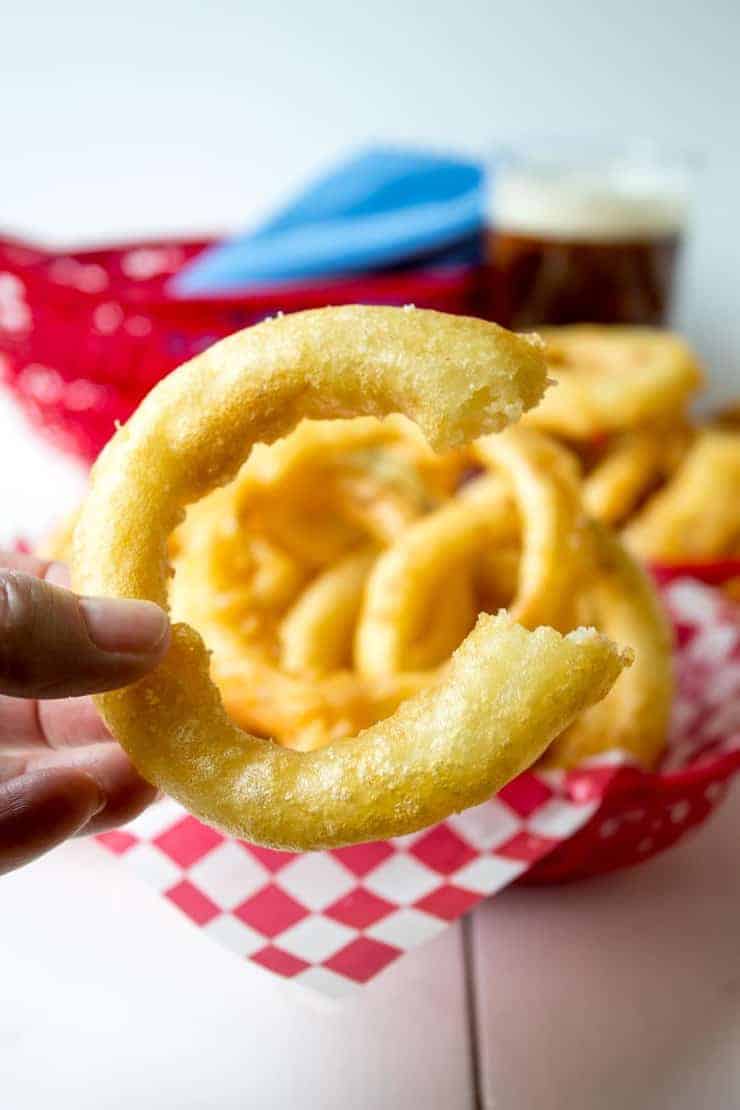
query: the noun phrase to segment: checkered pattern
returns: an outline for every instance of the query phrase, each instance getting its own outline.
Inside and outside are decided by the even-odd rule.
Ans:
[[[578,849],[592,861],[617,849],[620,865],[649,856],[703,818],[720,799],[727,778],[740,764],[740,626],[736,609],[707,587],[686,579],[673,582],[663,591],[677,629],[678,696],[670,748],[663,770],[649,775],[630,768],[630,774],[663,798],[660,820],[665,831],[662,844],[653,808],[620,801],[609,790],[628,762],[621,753],[610,753],[571,773],[525,773],[489,801],[422,832],[390,841],[358,845],[328,852],[297,854],[270,850],[228,838],[200,823],[169,798],[150,808],[126,828],[98,837],[202,930],[224,946],[276,974],[338,997],[371,980],[404,952],[433,937],[472,907],[567,849]],[[701,796],[685,770],[695,767]]]

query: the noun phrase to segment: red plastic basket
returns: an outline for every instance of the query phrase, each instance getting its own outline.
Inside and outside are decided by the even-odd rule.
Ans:
[[[331,303],[410,303],[452,312],[475,312],[479,294],[477,270],[413,271],[319,285],[264,290],[249,296],[176,299],[166,293],[168,279],[208,244],[204,241],[153,241],[72,253],[53,253],[19,242],[0,239],[0,372],[41,431],[67,450],[92,461],[113,432],[115,421],[125,420],[152,386],[170,370],[223,336],[272,314]],[[534,865],[520,881],[545,883],[575,879],[633,865],[667,848],[691,827],[703,821],[723,795],[726,782],[740,767],[740,750],[703,750],[681,770],[645,772],[633,767],[584,768],[567,776],[573,801],[600,800],[590,822]],[[662,585],[682,576],[717,586],[740,573],[740,560],[654,568]]]
[[[740,605],[722,601],[726,621],[739,625],[735,644],[724,645],[738,678],[726,697],[735,709],[735,722],[720,741],[697,746],[688,763],[674,770],[659,767],[656,771],[646,771],[634,766],[606,767],[599,771],[586,767],[570,772],[566,779],[573,801],[585,802],[592,797],[600,802],[589,822],[532,867],[518,882],[533,885],[576,880],[636,865],[666,850],[689,830],[703,822],[724,797],[729,781],[740,768]],[[717,587],[740,574],[740,559],[711,562],[653,566],[654,577],[665,590],[672,583],[702,582]],[[683,663],[678,676],[679,682],[702,683],[707,679],[701,666],[693,674],[691,666]],[[694,631],[678,623],[675,630],[681,647]],[[711,734],[711,722],[701,721],[697,726]]]
[[[476,268],[418,269],[346,280],[260,290],[256,293],[219,297],[176,298],[167,293],[167,282],[182,266],[210,244],[206,241],[151,241],[69,253],[54,253],[14,240],[0,239],[0,373],[38,427],[64,449],[91,461],[112,434],[115,422],[127,419],[150,388],[169,371],[224,336],[276,313],[342,303],[412,304],[457,313],[474,311],[477,286]]]

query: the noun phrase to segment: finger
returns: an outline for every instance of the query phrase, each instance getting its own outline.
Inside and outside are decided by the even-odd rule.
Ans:
[[[0,875],[23,865],[86,827],[105,803],[98,784],[91,776],[76,768],[55,767],[30,771],[0,785]]]
[[[18,697],[56,698],[102,691],[129,684],[154,667],[166,650],[169,638],[169,624],[165,613],[157,606],[144,600],[81,598],[70,591],[50,584],[32,575],[14,570],[0,570],[0,692]]]
[[[88,765],[90,773],[94,776],[106,795],[106,804],[76,835],[93,835],[115,828],[132,820],[151,804],[157,797],[158,789],[139,775],[122,749],[115,742],[109,742],[97,746],[93,756]]]
[[[10,747],[24,746],[56,748],[88,744],[111,739],[110,733],[95,707],[90,697],[37,701],[0,695],[0,753]]]
[[[111,740],[110,733],[89,696],[54,700],[44,700],[36,703],[36,720],[38,741],[53,749],[78,746]]]
[[[42,560],[28,553],[0,549],[0,568],[14,570],[32,575],[36,577],[44,577],[51,565],[48,560]]]
[[[49,750],[33,753],[26,768],[36,770],[62,767],[87,774],[97,783],[102,803],[90,823],[75,831],[86,835],[100,832],[115,827],[132,819],[154,800],[158,790],[139,775],[122,749],[114,742],[109,740],[105,742],[58,751]]]
[[[68,568],[65,564],[55,561],[42,560],[35,556],[20,552],[10,552],[0,549],[0,568],[19,571],[44,579],[51,584],[70,588],[70,573]]]
[[[36,703],[30,700],[5,696],[0,694],[0,752],[6,745],[29,744],[43,745],[45,742],[39,726],[36,710]]]

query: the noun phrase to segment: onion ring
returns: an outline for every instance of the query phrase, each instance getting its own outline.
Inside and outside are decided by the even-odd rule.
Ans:
[[[615,437],[597,463],[589,471],[583,483],[583,504],[590,515],[603,522],[617,526],[623,523],[677,468],[690,445],[694,434],[688,425],[680,423],[666,426],[656,425],[642,427]]]
[[[646,431],[637,431],[625,435],[590,472],[584,481],[583,490],[584,505],[591,516],[606,523],[617,525],[627,517],[646,490],[650,488],[660,476],[662,452],[660,444],[655,435]]]
[[[620,431],[679,412],[702,382],[702,373],[695,355],[682,339],[670,333],[649,328],[583,325],[539,329],[545,341],[549,372],[558,385],[549,390],[538,407],[526,416],[526,424],[574,440],[589,440],[612,431]]]
[[[521,549],[517,544],[512,543],[488,548],[484,550],[475,571],[475,586],[480,609],[494,614],[501,608],[510,608],[516,595],[519,578],[519,568],[521,557]]]
[[[672,630],[652,583],[647,574],[629,554],[617,537],[602,525],[594,522],[590,525],[595,562],[595,574],[591,583],[586,583],[582,616],[593,623],[605,634],[629,645],[634,651],[634,663],[618,680],[604,699],[581,714],[547,751],[543,761],[547,766],[574,767],[598,752],[614,748],[629,752],[647,767],[653,766],[665,747],[674,687],[672,671]]]
[[[458,645],[475,620],[473,578],[488,549],[503,538],[510,543],[517,516],[506,486],[497,475],[479,479],[463,489],[459,498],[410,526],[394,545],[379,557],[367,583],[365,602],[356,633],[355,661],[363,674],[387,674],[436,666]],[[511,618],[531,628],[541,623],[564,625],[570,617],[573,591],[582,571],[584,540],[578,468],[567,451],[533,430],[516,428],[475,442],[472,450],[487,465],[499,465],[513,487],[523,520],[524,539],[516,595],[511,606]]]
[[[173,614],[188,620],[206,636],[216,661],[226,654],[266,642],[275,632],[282,615],[299,595],[307,579],[306,567],[262,535],[242,530],[234,504],[234,489],[224,486],[194,505],[184,521],[170,539],[168,546],[176,571],[171,583],[169,602]]]
[[[208,654],[199,635],[187,625],[174,625],[169,653],[153,673],[131,687],[97,696],[100,712],[141,772],[203,819],[237,836],[286,849],[323,848],[414,831],[487,797],[534,760],[579,711],[605,694],[628,659],[596,631],[580,630],[565,637],[548,628],[529,633],[507,620],[483,616],[452,660],[445,682],[404,702],[393,716],[350,740],[316,752],[296,753],[245,733],[230,721],[208,672]],[[167,537],[180,520],[185,506],[234,476],[254,441],[278,439],[302,418],[400,411],[417,422],[435,448],[453,447],[500,428],[538,400],[544,385],[544,366],[538,346],[482,321],[424,311],[352,306],[306,312],[269,321],[226,339],[164,379],[107,445],[93,469],[92,484],[75,531],[74,579],[78,589],[104,596],[145,598],[167,606]]]
[[[390,716],[402,702],[432,684],[431,676],[407,673],[382,679],[365,679],[348,670],[332,672],[309,681],[306,677],[287,674],[252,649],[237,655],[225,655],[214,661],[211,673],[232,718],[236,723],[260,736],[273,738],[285,747],[298,751],[314,751],[336,741],[342,741]]]
[[[625,542],[636,555],[646,560],[671,561],[712,558],[735,554],[740,548],[740,434],[727,430],[709,429],[701,432],[670,482],[646,504],[642,510],[632,519],[623,532]]]
[[[464,489],[461,496],[410,526],[389,549],[379,556],[368,580],[355,638],[355,663],[361,674],[378,676],[436,667],[456,648],[476,622],[473,572],[487,544],[503,520],[504,527],[516,524],[506,486],[495,478],[481,478]]]
[[[205,638],[211,650],[211,676],[219,687],[227,711],[240,726],[299,750],[311,750],[347,736],[391,714],[402,700],[431,682],[412,675],[371,682],[349,673],[329,673],[340,663],[342,610],[351,604],[346,571],[337,574],[338,565],[357,555],[342,556],[344,549],[381,533],[387,539],[452,485],[461,462],[435,456],[414,425],[400,417],[379,421],[374,418],[331,421],[302,421],[291,434],[269,446],[258,444],[234,481],[192,505],[170,544],[176,572],[169,596],[174,617],[191,623]],[[346,654],[351,655],[352,613],[345,614]],[[281,654],[281,638],[292,656],[286,669]]]
[[[370,539],[382,544],[387,543],[414,518],[431,508],[452,483],[451,467],[435,456],[413,424],[397,416],[381,421],[372,418],[332,421],[303,420],[290,435],[270,445],[257,444],[240,473],[236,501],[243,526],[266,535],[301,562],[316,569],[328,566]]]
[[[580,476],[576,459],[564,448],[530,428],[509,428],[502,435],[485,437],[474,444],[476,456],[488,465],[496,465],[502,469],[512,484],[522,520],[523,542],[516,599],[512,606],[512,618],[529,627],[547,623],[562,628],[570,625],[572,614],[572,598],[589,555],[582,510]]]
[[[323,674],[348,668],[351,664],[355,624],[361,608],[366,580],[377,555],[371,550],[350,555],[319,575],[303,592],[281,622],[279,633],[281,644],[281,666],[284,671],[294,674]]]

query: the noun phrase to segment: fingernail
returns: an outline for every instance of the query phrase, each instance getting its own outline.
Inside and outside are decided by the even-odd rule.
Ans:
[[[123,599],[82,598],[79,604],[90,638],[97,647],[107,652],[151,653],[162,647],[168,634],[169,624],[166,614],[155,604],[147,601]]]
[[[95,790],[95,797],[89,818],[85,821],[85,825],[102,811],[107,804],[107,797],[100,783],[90,774],[84,771],[84,778],[88,779],[94,786]]]

